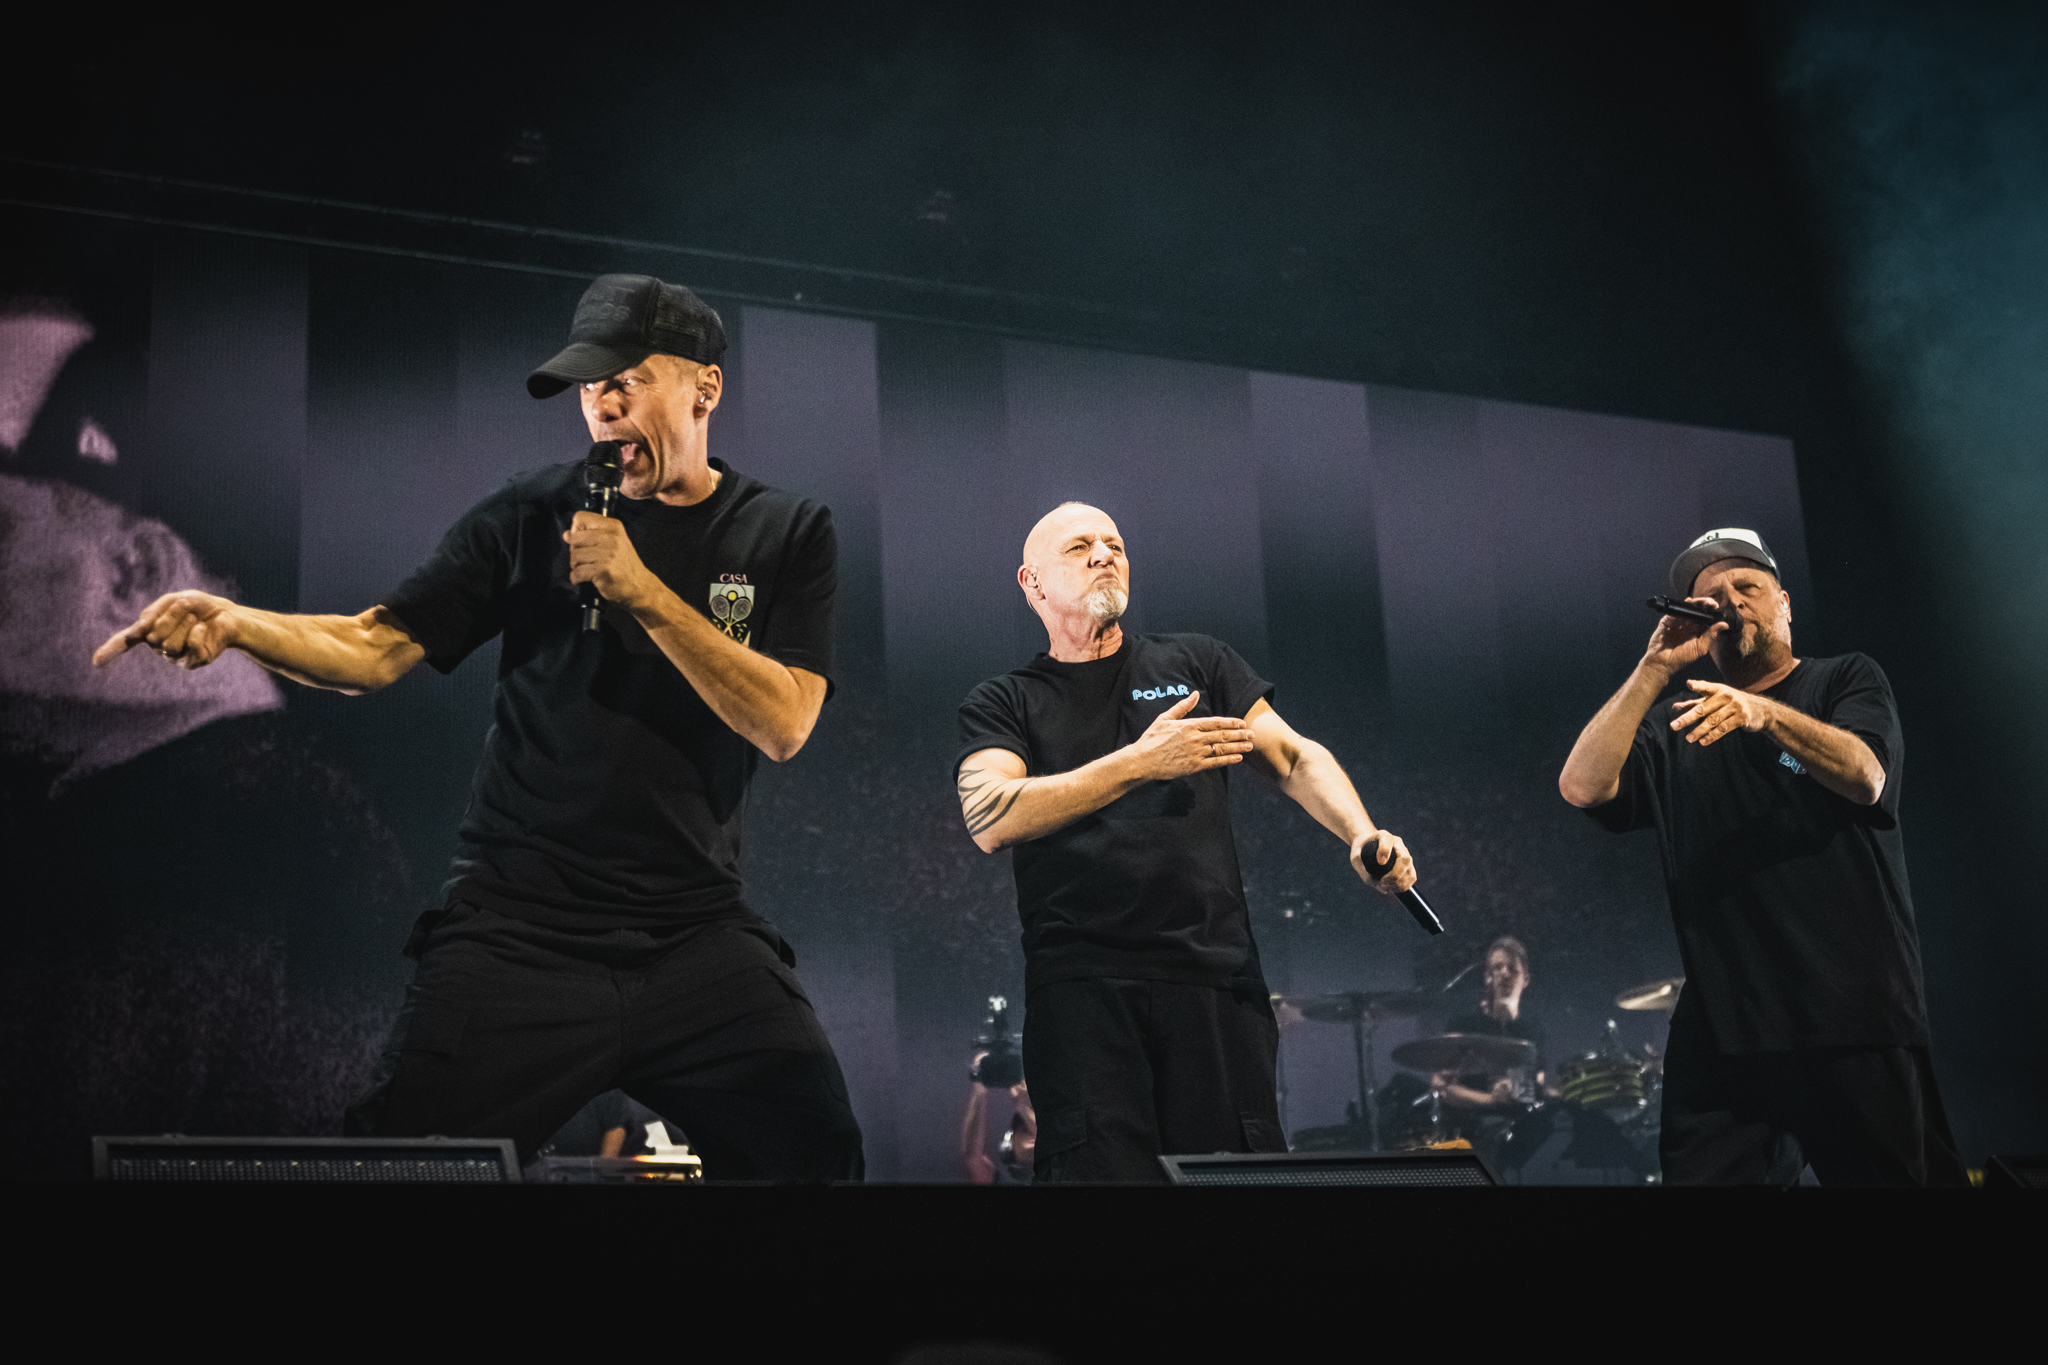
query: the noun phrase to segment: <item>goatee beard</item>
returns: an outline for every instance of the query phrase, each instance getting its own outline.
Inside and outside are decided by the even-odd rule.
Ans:
[[[1119,620],[1128,607],[1128,594],[1119,588],[1111,587],[1101,587],[1091,591],[1084,600],[1084,605],[1099,626],[1106,626]]]

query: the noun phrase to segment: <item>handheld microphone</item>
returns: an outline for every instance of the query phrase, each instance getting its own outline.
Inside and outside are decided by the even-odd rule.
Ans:
[[[623,478],[620,458],[621,441],[600,441],[593,445],[581,468],[585,491],[585,509],[609,518],[614,498]],[[596,632],[600,625],[600,595],[593,582],[579,585],[578,600],[581,616],[581,628],[584,633]]]
[[[1730,636],[1740,635],[1744,620],[1733,606],[1717,609],[1708,608],[1662,595],[1654,595],[1646,598],[1646,606],[1657,614],[1674,616],[1708,628],[1719,622],[1728,623]]]
[[[1397,893],[1396,897],[1421,927],[1429,934],[1436,935],[1444,932],[1444,926],[1429,905],[1413,887]],[[1375,848],[1367,852],[1362,861],[1367,873],[1376,883],[1387,871],[1376,862],[1377,844],[1375,839]]]

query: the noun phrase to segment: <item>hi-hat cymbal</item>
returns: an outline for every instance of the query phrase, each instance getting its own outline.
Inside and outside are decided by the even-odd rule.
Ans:
[[[1391,1055],[1396,1064],[1415,1070],[1430,1072],[1472,1070],[1500,1070],[1533,1064],[1535,1057],[1534,1045],[1527,1040],[1499,1035],[1450,1033],[1438,1036],[1419,1038],[1393,1048]]]
[[[1620,1009],[1633,1011],[1674,1009],[1685,981],[1685,977],[1674,977],[1648,982],[1625,990],[1615,997],[1615,1005]]]
[[[1304,1018],[1320,1022],[1349,1023],[1361,1018],[1373,1018],[1420,1013],[1436,1001],[1435,993],[1408,991],[1374,991],[1370,992],[1337,992],[1305,997],[1290,997],[1284,1002],[1297,1007]]]

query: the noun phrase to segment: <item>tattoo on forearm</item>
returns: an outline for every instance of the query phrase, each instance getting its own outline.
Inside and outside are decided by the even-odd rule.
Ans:
[[[958,773],[957,784],[964,817],[970,835],[978,835],[1000,821],[1012,808],[1022,791],[1021,784],[1010,790],[1004,789],[1012,779],[977,768],[964,768]]]

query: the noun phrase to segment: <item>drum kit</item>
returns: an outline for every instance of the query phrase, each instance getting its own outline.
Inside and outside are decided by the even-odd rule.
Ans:
[[[1616,1148],[1595,1161],[1652,1172],[1662,1084],[1661,1060],[1652,1048],[1634,1052],[1621,1045],[1614,1020],[1597,1048],[1557,1062],[1549,1094],[1537,1090],[1527,1072],[1515,1098],[1483,1110],[1447,1111],[1440,1088],[1422,1077],[1513,1075],[1537,1062],[1535,1046],[1523,1038],[1488,1033],[1447,1032],[1419,1037],[1393,1047],[1390,1056],[1406,1072],[1381,1087],[1375,1074],[1372,1035],[1387,1018],[1418,1016],[1447,1008],[1459,976],[1438,991],[1344,991],[1304,997],[1272,997],[1282,1018],[1349,1026],[1352,1036],[1357,1099],[1347,1104],[1347,1123],[1295,1132],[1293,1146],[1302,1149],[1364,1148],[1370,1150],[1473,1145],[1474,1136],[1505,1158],[1511,1149],[1519,1167],[1565,1115],[1580,1139],[1569,1145],[1585,1158],[1602,1145]],[[1650,981],[1618,993],[1613,1004],[1624,1011],[1671,1011],[1685,981],[1680,977]]]

